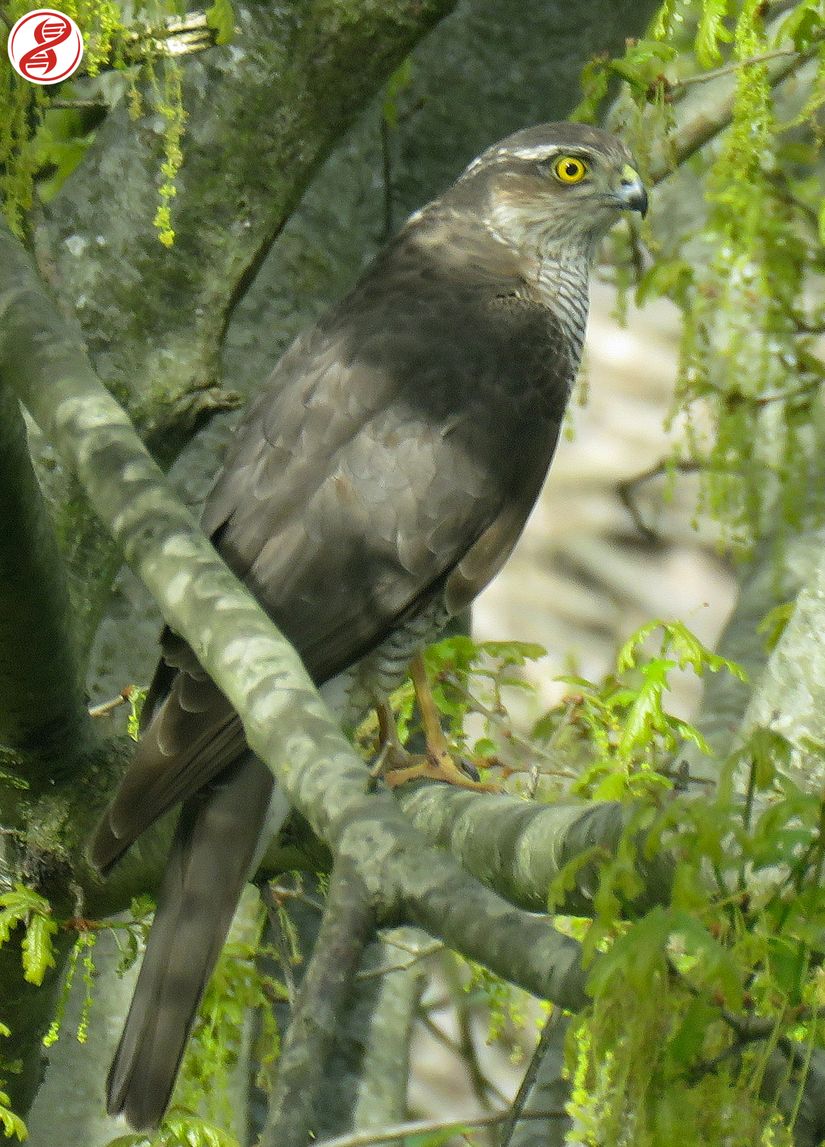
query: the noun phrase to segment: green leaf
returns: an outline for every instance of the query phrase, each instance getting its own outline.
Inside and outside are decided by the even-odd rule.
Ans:
[[[678,943],[684,954],[695,957],[695,962],[689,973],[690,979],[697,982],[707,990],[720,993],[728,1007],[741,1008],[743,990],[742,973],[733,953],[713,937],[702,922],[686,912],[676,912],[672,914],[669,941]]]
[[[52,938],[58,931],[58,924],[49,916],[37,914],[31,917],[22,943],[22,956],[25,980],[37,986],[41,985],[48,969],[56,965]]]
[[[679,718],[669,716],[668,719],[670,727],[676,736],[683,741],[689,741],[695,744],[702,754],[710,757],[714,755],[713,750],[703,734],[692,724]]]
[[[622,800],[628,793],[628,779],[624,771],[610,771],[592,790],[592,798],[596,801],[607,801]]]
[[[8,1139],[15,1137],[20,1141],[28,1139],[28,1130],[23,1120],[8,1108],[9,1098],[4,1092],[0,1092],[0,1126],[3,1130],[4,1137]]]
[[[595,997],[602,996],[616,981],[631,991],[634,987],[648,991],[656,973],[664,974],[666,968],[665,947],[671,928],[670,913],[663,908],[655,908],[633,924],[624,935],[619,936],[608,951],[599,956],[590,975],[587,986],[588,993]]]
[[[767,937],[768,949],[768,958],[771,974],[776,984],[776,988],[786,996],[789,1004],[794,1005],[800,1002],[800,990],[808,959],[804,946],[796,941],[781,935]]]
[[[576,888],[578,875],[582,870],[605,858],[606,854],[605,850],[602,846],[592,845],[566,862],[559,870],[551,882],[547,893],[547,908],[550,913],[563,903],[567,895]]]
[[[662,632],[662,653],[669,653],[675,657],[681,670],[689,666],[700,676],[706,669],[715,672],[725,669],[741,680],[747,680],[745,671],[736,663],[709,650],[681,621],[666,621],[654,619],[641,627],[630,636],[621,648],[617,656],[617,671],[621,673],[639,665],[639,651],[649,637],[659,628]]]
[[[689,1003],[681,1022],[669,1043],[668,1049],[675,1062],[681,1066],[686,1066],[692,1063],[702,1050],[708,1027],[719,1014],[718,1010],[702,998],[696,998]]]
[[[412,84],[413,71],[412,56],[407,56],[391,76],[387,82],[382,114],[386,125],[394,131],[398,126],[398,97]]]
[[[597,118],[600,106],[608,92],[610,77],[610,72],[609,68],[610,60],[608,53],[603,53],[586,63],[581,73],[580,82],[583,94],[583,99],[572,112],[570,118],[578,122],[592,122]]]
[[[491,757],[495,755],[496,751],[496,746],[493,740],[488,737],[482,737],[473,744],[473,755],[480,757]]]
[[[709,649],[679,620],[662,624],[665,634],[665,646],[677,659],[680,668],[685,668],[689,665],[697,675],[701,675],[706,668],[715,673],[724,669],[744,682],[748,677],[743,668],[736,663],[715,653]]]
[[[221,45],[230,42],[234,34],[235,16],[231,0],[214,0],[213,4],[207,9],[205,14],[208,26],[216,32],[215,43]]]
[[[670,35],[672,28],[672,24],[676,9],[676,0],[664,0],[651,25],[650,32],[651,39],[663,39]]]
[[[778,770],[788,770],[793,753],[793,745],[784,735],[772,729],[760,726],[753,730],[745,743],[731,756],[734,763],[749,762],[753,765],[756,785],[759,790],[764,791],[772,787],[776,783]]]
[[[629,756],[633,749],[649,740],[653,731],[661,729],[666,725],[666,718],[662,705],[662,695],[667,685],[669,671],[677,666],[674,661],[663,659],[654,659],[646,664],[642,670],[644,677],[643,684],[626,717],[622,734],[619,743],[619,752],[625,756]]]
[[[514,641],[488,641],[480,644],[479,649],[495,660],[499,661],[506,665],[522,665],[529,661],[537,660],[547,655],[547,651],[545,647],[537,643]]]
[[[127,722],[127,731],[130,738],[134,741],[139,741],[140,723],[140,718],[144,702],[148,693],[148,688],[144,687],[132,686],[128,694],[128,700],[130,707],[130,711]]]
[[[637,652],[646,639],[663,624],[656,618],[642,626],[629,637],[618,652],[616,660],[617,671],[621,673],[637,666]]]
[[[49,907],[48,902],[41,896],[33,890],[17,883],[13,889],[0,895],[0,907],[18,919],[23,919],[31,911],[48,911]]]
[[[34,890],[18,884],[12,890],[0,895],[0,945],[8,940],[13,929],[20,924],[24,925],[25,932],[21,948],[24,977],[27,981],[37,985],[41,984],[47,968],[55,964],[51,937],[59,930],[51,915],[51,907],[48,901]]]
[[[701,673],[704,662],[709,652],[697,637],[681,623],[677,621],[668,623],[663,626],[665,634],[665,644],[668,649],[676,658],[680,668],[692,667],[697,674]]]
[[[630,42],[624,57],[612,61],[611,69],[634,87],[646,91],[661,76],[666,63],[677,57],[676,47],[654,40],[639,40],[634,42]]]
[[[765,635],[765,641],[766,649],[770,652],[775,648],[784,632],[786,626],[795,610],[796,601],[788,601],[775,606],[766,614],[757,627],[757,632]]]
[[[723,58],[718,46],[720,42],[731,42],[733,35],[724,25],[724,20],[727,14],[728,4],[727,0],[704,0],[695,43],[696,57],[704,68],[711,68],[721,63]]]
[[[792,40],[797,51],[806,51],[816,42],[817,36],[821,35],[822,23],[821,0],[803,0],[794,4],[791,10],[779,24],[773,37],[773,46],[780,47],[786,39]]]
[[[237,1139],[232,1135],[215,1124],[192,1114],[173,1109],[164,1119],[157,1131],[148,1138],[146,1134],[128,1135],[114,1141],[108,1147],[170,1147],[239,1147]]]

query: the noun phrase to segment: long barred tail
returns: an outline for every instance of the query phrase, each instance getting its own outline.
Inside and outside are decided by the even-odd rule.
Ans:
[[[157,1125],[167,1107],[195,1013],[224,942],[268,816],[272,791],[272,773],[249,752],[183,805],[160,890],[157,909],[128,1017],[107,1080],[107,1108],[111,1114],[124,1113],[132,1126],[139,1130]]]

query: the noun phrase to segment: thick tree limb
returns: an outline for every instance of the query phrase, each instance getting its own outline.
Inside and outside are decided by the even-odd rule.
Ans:
[[[820,548],[815,565],[796,601],[795,609],[754,688],[738,734],[742,739],[759,726],[770,728],[786,737],[796,751],[789,770],[797,783],[806,790],[820,789],[825,781],[822,747],[825,743],[825,642],[821,639],[825,626],[825,562]]]
[[[338,1078],[325,1080],[324,1101],[330,1104],[329,1110],[351,1111],[353,1128],[370,1128],[403,1119],[407,1112],[407,1087],[410,1074],[411,1035],[421,997],[426,985],[429,962],[423,958],[434,946],[431,939],[415,929],[403,928],[390,931],[368,948],[358,978],[356,994],[342,1033],[349,1054],[345,1059],[339,1046],[332,1066]],[[401,958],[411,951],[406,966]],[[423,957],[414,963],[415,950]],[[381,972],[389,966],[395,970]],[[395,946],[403,942],[404,949]]]
[[[531,1112],[541,1111],[564,1110],[568,1098],[570,1086],[569,1081],[563,1078],[564,1047],[569,1021],[555,1010],[547,1019],[539,1041],[512,1106],[510,1117],[502,1129],[501,1147],[562,1147],[568,1140],[571,1124],[569,1117],[537,1121],[527,1118]]]
[[[615,802],[586,803],[571,801],[547,806],[497,795],[478,802],[471,793],[443,787],[422,786],[398,791],[397,798],[412,823],[437,847],[446,848],[465,868],[512,903],[532,911],[547,911],[549,888],[565,864],[592,848],[595,853],[593,861],[577,870],[570,890],[556,909],[563,914],[590,916],[593,910],[593,899],[598,883],[598,861],[614,851],[634,811],[632,807]],[[673,872],[673,860],[665,854],[646,858],[641,839],[637,869],[645,890],[628,909],[641,914],[654,904],[668,902]]]
[[[374,910],[368,890],[353,866],[336,863],[318,939],[299,992],[288,1031],[274,1072],[273,1091],[268,1114],[260,1139],[260,1147],[277,1147],[281,1144],[310,1142],[316,1136],[319,1118],[318,1101],[325,1068],[333,1048],[337,1026],[354,988],[356,972],[375,925]]]
[[[69,622],[68,594],[61,559],[29,457],[26,429],[17,396],[6,386],[0,386],[0,605],[0,744],[22,753],[18,770],[30,780],[43,780],[43,767],[55,769],[55,756],[59,752],[62,767],[71,767],[71,760],[92,738],[91,724],[86,711],[78,659]]]

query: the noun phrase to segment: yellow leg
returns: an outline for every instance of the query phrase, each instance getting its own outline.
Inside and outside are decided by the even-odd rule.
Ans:
[[[435,705],[421,654],[416,654],[411,663],[410,672],[422,722],[427,753],[420,755],[410,754],[399,744],[394,722],[388,705],[377,706],[381,746],[378,765],[388,786],[392,788],[416,779],[432,779],[475,791],[492,792],[502,791],[498,786],[473,780],[456,762],[450,752]]]

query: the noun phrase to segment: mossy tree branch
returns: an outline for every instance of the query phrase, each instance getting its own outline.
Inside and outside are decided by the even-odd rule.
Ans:
[[[0,744],[21,754],[17,771],[27,780],[44,782],[43,770],[51,775],[57,767],[70,769],[74,755],[84,750],[91,736],[91,722],[86,711],[79,661],[69,620],[68,594],[60,556],[31,463],[24,421],[16,395],[7,386],[0,386],[0,623]],[[0,341],[9,333],[0,331]]]
[[[434,846],[448,849],[466,870],[514,904],[532,911],[547,911],[550,886],[566,863],[593,848],[600,858],[614,854],[634,812],[633,807],[610,801],[586,804],[572,800],[549,805],[514,800],[508,796],[492,796],[481,802],[463,790],[429,786],[398,790],[398,800],[407,817]],[[641,838],[637,866],[645,892],[627,909],[631,914],[642,913],[655,904],[668,902],[673,872],[673,859],[666,854],[646,858]],[[598,858],[579,868],[557,911],[587,917],[593,913],[593,898],[598,885]]]
[[[260,1137],[260,1147],[275,1147],[279,1144],[309,1142],[316,1137],[319,1119],[318,1100],[326,1064],[333,1050],[338,1025],[355,987],[355,978],[367,945],[374,932],[375,917],[370,895],[356,868],[344,863],[335,863],[329,893],[317,942],[300,988],[278,1062],[274,1068],[273,1089],[266,1122]]]

